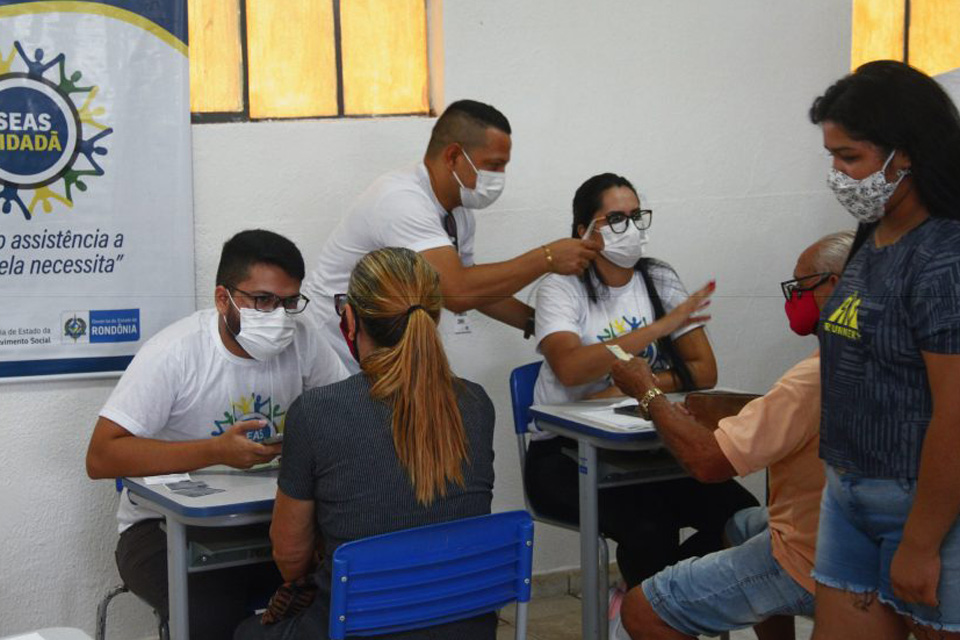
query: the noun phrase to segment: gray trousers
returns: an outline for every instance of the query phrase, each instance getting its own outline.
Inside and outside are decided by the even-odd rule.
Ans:
[[[237,625],[256,610],[263,607],[282,580],[274,564],[267,562],[252,565],[215,570],[191,574],[189,578],[190,623],[191,637],[201,640],[231,639]],[[121,533],[115,554],[118,570],[123,581],[129,589],[156,610],[164,619],[168,618],[169,610],[167,587],[167,547],[166,534],[160,527],[162,520],[152,519],[137,523]]]

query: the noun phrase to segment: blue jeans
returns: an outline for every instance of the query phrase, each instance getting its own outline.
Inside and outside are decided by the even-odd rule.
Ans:
[[[774,615],[813,615],[814,597],[782,569],[772,554],[769,531],[761,508],[755,507],[737,513],[728,523],[727,535],[732,541],[745,540],[741,545],[697,558],[689,558],[663,570],[642,583],[644,595],[658,616],[677,631],[693,636],[718,634],[722,632],[752,626]]]
[[[940,605],[936,607],[904,602],[894,596],[890,580],[890,565],[902,538],[903,528],[912,505],[916,489],[916,480],[866,478],[853,473],[841,472],[826,465],[826,482],[822,499],[814,575],[815,580],[827,586],[855,593],[877,593],[878,598],[902,615],[908,615],[919,624],[951,632],[960,631],[960,521],[955,522],[943,541],[940,549],[941,571],[937,594]]]

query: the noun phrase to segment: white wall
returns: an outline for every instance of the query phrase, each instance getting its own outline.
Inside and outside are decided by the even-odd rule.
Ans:
[[[721,384],[761,391],[813,345],[788,333],[778,283],[790,277],[797,253],[819,235],[852,225],[823,185],[828,163],[820,151],[819,131],[805,119],[812,98],[848,69],[850,1],[767,2],[760,0],[632,0],[597,2],[447,0],[442,7],[446,100],[478,98],[500,107],[514,126],[514,150],[505,194],[492,209],[478,214],[477,252],[482,261],[503,259],[568,233],[572,192],[586,177],[609,170],[629,176],[655,211],[650,252],[671,262],[691,288],[714,276],[718,281],[710,333],[720,363]],[[116,542],[113,483],[87,481],[82,461],[92,424],[113,383],[109,381],[13,384],[0,389],[4,442],[0,455],[4,489],[0,498],[0,635],[42,626],[67,625],[93,630],[96,601],[117,578],[111,553]],[[423,117],[194,126],[198,305],[209,306],[219,246],[233,232],[258,225],[295,238],[311,264],[331,227],[365,186],[383,171],[421,158],[433,121]],[[496,510],[523,504],[506,383],[511,368],[534,359],[533,344],[479,316],[473,318],[473,333],[450,344],[451,358],[459,374],[485,385],[498,410]],[[577,554],[572,534],[539,528],[535,569],[542,571],[576,564]],[[152,620],[141,604],[121,599],[114,605],[112,637],[132,638],[149,634]]]

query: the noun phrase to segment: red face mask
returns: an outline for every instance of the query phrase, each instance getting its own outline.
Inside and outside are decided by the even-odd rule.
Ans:
[[[360,360],[356,340],[351,340],[349,336],[346,313],[341,317],[340,324],[340,329],[345,341],[348,345],[351,354],[359,364]],[[359,331],[359,322],[357,328]]]
[[[789,300],[785,301],[785,311],[790,323],[790,328],[799,335],[804,336],[814,333],[821,314],[812,291],[795,291]]]

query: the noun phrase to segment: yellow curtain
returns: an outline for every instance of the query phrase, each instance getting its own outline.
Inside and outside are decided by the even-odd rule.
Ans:
[[[345,115],[359,115],[411,113],[425,113],[429,111],[426,21],[425,0],[341,0],[340,4],[344,107]]]
[[[189,0],[191,96],[192,113],[242,113],[244,106],[244,72],[247,80],[250,118],[288,118],[334,116],[339,115],[333,0]],[[426,0],[340,0],[343,115],[415,114],[429,112]],[[246,12],[247,70],[243,69],[243,42],[241,36],[241,1]]]
[[[881,59],[903,60],[903,40],[905,13],[905,0],[854,0],[853,5],[851,56],[851,71],[855,69],[866,62]]]
[[[190,0],[188,4],[189,56],[191,95],[191,111],[195,113],[228,112],[239,112],[243,109],[240,22],[239,0]]]
[[[328,0],[246,0],[250,118],[282,118],[329,116],[338,114],[332,1]]]
[[[931,76],[960,67],[960,0],[911,0],[909,59],[910,64],[922,70]]]

